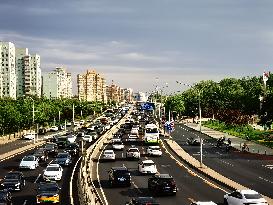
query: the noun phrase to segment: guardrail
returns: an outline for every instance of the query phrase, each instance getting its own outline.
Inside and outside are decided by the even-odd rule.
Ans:
[[[108,136],[117,131],[117,130],[119,126],[123,121],[122,119],[103,135],[98,139],[96,143],[90,146],[86,151],[83,156],[78,175],[78,180],[77,184],[78,188],[78,192],[79,200],[81,205],[104,205],[104,203],[99,194],[92,180],[92,171],[93,159],[103,146],[106,143],[108,143]]]

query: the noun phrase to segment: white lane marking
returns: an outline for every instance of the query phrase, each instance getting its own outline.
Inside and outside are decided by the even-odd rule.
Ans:
[[[37,183],[38,180],[41,175],[42,174],[39,174],[34,182],[35,183]]]
[[[28,204],[27,203],[27,200],[25,200],[23,204],[24,205]]]
[[[177,164],[185,168],[188,172],[193,174],[195,176],[199,178],[209,185],[226,193],[227,193],[229,192],[225,190],[215,184],[211,182],[210,182],[206,179],[194,172],[176,159],[166,148],[161,139],[161,144],[165,151],[165,152],[169,154],[171,158],[175,160]]]
[[[108,202],[106,198],[105,194],[101,185],[99,174],[98,168],[99,168],[100,159],[103,152],[103,151],[107,145],[105,145],[102,151],[101,151],[99,156],[98,159],[97,167],[96,168],[97,178],[99,185],[103,198],[106,203],[106,205],[108,205]]]
[[[235,166],[231,163],[227,162],[223,160],[220,160],[220,162],[222,162],[224,164],[228,165],[232,167],[233,167]]]
[[[269,183],[273,184],[273,181],[271,181],[267,179],[262,177],[257,177],[260,179]]]
[[[51,164],[53,160],[52,160],[47,164]]]
[[[77,161],[73,169],[70,182],[70,190],[69,191],[70,195],[70,199],[71,205],[74,205],[73,194],[72,193],[73,179],[76,167],[77,167],[79,161],[81,160],[82,156],[77,160]]]
[[[133,181],[132,184],[135,188],[140,194],[143,193],[139,188]]]

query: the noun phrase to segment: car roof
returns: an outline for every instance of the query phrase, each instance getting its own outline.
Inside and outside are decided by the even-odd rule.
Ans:
[[[154,161],[152,160],[143,160],[142,163],[154,163]]]
[[[154,177],[159,178],[167,178],[165,179],[170,178],[174,178],[168,174],[157,174],[155,175],[154,176]]]
[[[253,190],[249,190],[251,189],[247,190],[236,190],[243,194],[259,194],[259,193]]]
[[[160,146],[151,146],[147,147],[152,149],[155,148],[160,148]]]
[[[110,168],[113,170],[128,170],[127,167],[123,167],[125,166],[121,167],[114,167]]]
[[[105,152],[109,151],[110,152],[114,152],[114,150],[108,149],[103,151]]]
[[[60,165],[58,164],[51,164],[47,165],[47,167],[60,167]]]
[[[141,203],[156,202],[154,198],[152,197],[137,197],[135,198],[134,199],[134,200]]]

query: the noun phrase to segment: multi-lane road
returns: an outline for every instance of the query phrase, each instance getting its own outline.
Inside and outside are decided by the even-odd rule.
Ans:
[[[186,126],[182,124],[176,124],[175,130],[172,134],[172,138],[187,152],[193,157],[200,160],[200,146],[189,146],[187,143],[187,138],[192,137],[200,136],[204,139],[203,152],[203,162],[204,164],[225,176],[251,189],[253,189],[273,199],[273,194],[272,190],[273,184],[273,169],[270,169],[273,164],[273,156],[266,156],[255,154],[245,153],[238,150],[232,149],[228,152],[226,152],[225,148],[220,148],[216,147],[216,139],[213,139],[208,136],[203,134]]]

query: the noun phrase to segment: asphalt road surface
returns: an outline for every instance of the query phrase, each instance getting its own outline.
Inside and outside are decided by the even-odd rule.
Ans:
[[[195,137],[200,135],[204,140],[203,151],[203,163],[216,171],[248,188],[253,189],[271,198],[273,197],[273,193],[272,189],[273,185],[273,156],[270,157],[256,154],[246,153],[233,149],[227,152],[224,147],[220,148],[216,147],[216,140],[209,137],[199,132],[187,127],[182,124],[175,124],[175,131],[171,135],[176,142],[187,152],[192,156],[199,160],[200,160],[200,146],[191,146],[187,144],[187,138],[191,137]]]
[[[146,147],[140,143],[136,145],[141,151],[141,160],[147,159],[151,159],[156,163],[159,173],[169,173],[175,179],[178,189],[176,196],[161,196],[156,198],[160,203],[165,205],[182,204],[189,204],[193,201],[213,201],[220,204],[223,203],[223,196],[228,190],[210,181],[203,176],[199,175],[187,167],[183,167],[182,162],[176,157],[174,153],[167,154],[163,148],[164,154],[160,157],[147,157],[145,154]],[[105,197],[109,205],[124,204],[132,197],[139,196],[151,196],[148,190],[148,181],[149,175],[140,175],[137,168],[138,161],[129,161],[125,159],[125,149],[131,146],[131,141],[123,151],[115,151],[117,159],[112,162],[101,162],[98,160],[99,154],[96,159],[98,168],[99,180],[94,182],[99,191],[101,198]],[[108,171],[111,167],[118,166],[122,166],[124,165],[129,169],[132,177],[132,183],[131,187],[113,188],[109,186],[108,179]],[[111,148],[111,143],[104,148]],[[94,165],[94,172],[96,168]]]

